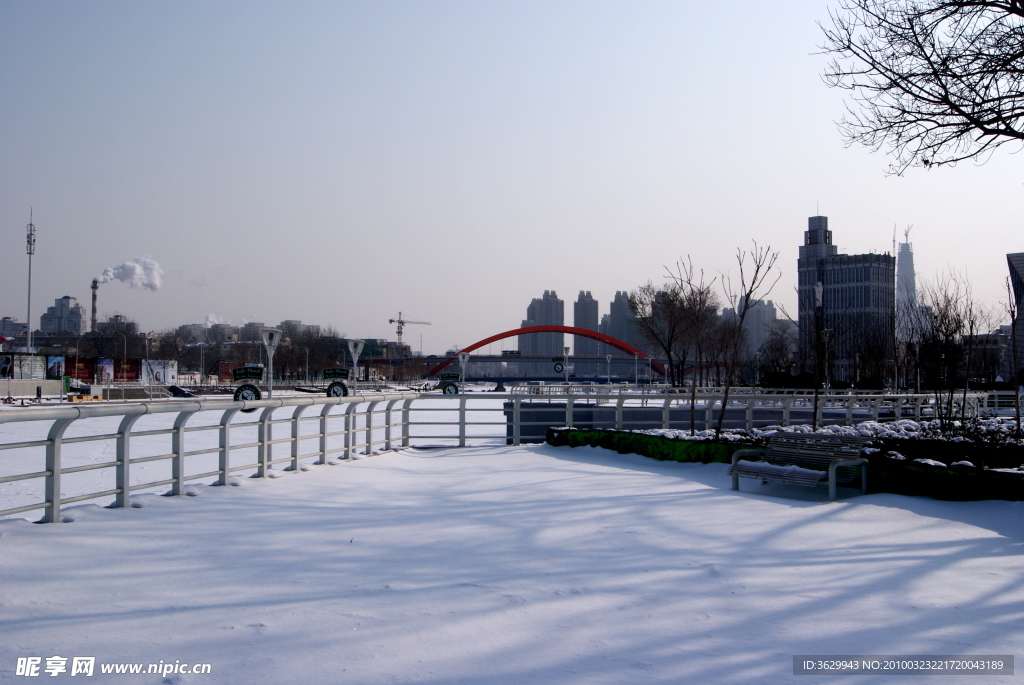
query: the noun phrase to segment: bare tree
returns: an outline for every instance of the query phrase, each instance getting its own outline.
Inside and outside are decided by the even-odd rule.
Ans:
[[[716,279],[706,282],[703,270],[698,273],[692,262],[692,258],[688,257],[685,263],[681,260],[677,262],[675,272],[669,271],[669,276],[681,292],[682,300],[682,316],[685,328],[684,343],[692,347],[694,352],[694,363],[691,382],[690,423],[691,435],[695,434],[695,406],[698,381],[698,369],[708,347],[709,335],[714,329],[718,321],[718,312],[721,307],[719,299],[712,288]]]
[[[743,347],[743,325],[746,316],[753,302],[768,295],[781,277],[781,273],[772,274],[779,252],[771,252],[770,246],[760,247],[755,240],[752,249],[749,253],[741,249],[737,249],[736,257],[739,269],[739,292],[733,291],[731,278],[723,274],[723,286],[726,299],[733,305],[736,315],[734,328],[727,337],[725,349],[725,361],[726,369],[722,405],[716,426],[716,439],[720,438],[723,423],[728,405],[730,390]]]
[[[927,167],[980,158],[1009,141],[1024,141],[1024,39],[1024,3],[1019,0],[840,0],[838,10],[830,10],[831,27],[822,26],[825,42],[821,49],[833,57],[823,77],[828,85],[852,92],[840,128],[848,144],[859,143],[874,149],[887,148],[896,157],[890,173],[900,174],[911,166]]]
[[[659,287],[650,282],[629,293],[629,301],[636,327],[644,338],[661,349],[666,355],[669,369],[670,381],[673,386],[677,385],[678,369],[675,361],[678,344],[685,331],[681,312],[682,300],[680,288],[674,283]]]

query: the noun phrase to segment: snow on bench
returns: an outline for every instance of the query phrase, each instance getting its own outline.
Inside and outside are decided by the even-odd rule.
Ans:
[[[739,490],[739,478],[743,477],[808,486],[813,486],[828,479],[830,500],[835,500],[837,482],[850,482],[855,480],[859,466],[862,492],[867,493],[867,460],[860,456],[860,449],[869,439],[862,437],[796,433],[780,433],[770,438],[767,449],[739,450],[733,454],[731,467],[727,473],[732,476],[732,490]],[[759,455],[762,461],[751,461],[745,458]]]

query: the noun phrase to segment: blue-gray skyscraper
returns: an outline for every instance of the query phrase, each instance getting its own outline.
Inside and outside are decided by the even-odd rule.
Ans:
[[[896,258],[888,254],[871,254],[849,255],[840,254],[833,243],[826,216],[809,216],[804,245],[799,247],[798,270],[798,318],[801,337],[801,352],[806,361],[812,360],[816,350],[825,357],[828,376],[840,380],[854,380],[857,372],[880,379],[890,371],[895,321],[895,294]]]

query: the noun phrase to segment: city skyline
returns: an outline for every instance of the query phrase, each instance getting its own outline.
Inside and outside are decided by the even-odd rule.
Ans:
[[[894,235],[913,223],[916,270],[922,282],[951,267],[966,272],[979,299],[993,306],[1001,300],[1006,254],[1020,251],[1012,203],[977,203],[976,197],[1016,197],[1017,158],[1001,150],[988,163],[886,176],[886,156],[844,146],[834,123],[843,114],[842,95],[820,82],[826,59],[817,53],[827,2],[791,2],[784,7],[738,4],[526,2],[513,5],[312,3],[253,5],[242,18],[231,4],[183,2],[175,6],[0,2],[0,106],[6,126],[0,133],[0,315],[25,319],[25,228],[32,210],[38,235],[33,267],[33,320],[45,304],[66,295],[88,303],[90,281],[114,265],[149,255],[164,268],[163,286],[156,292],[111,282],[99,286],[100,314],[124,313],[152,331],[213,317],[234,322],[300,319],[366,338],[393,338],[391,319],[400,311],[434,323],[411,338],[433,354],[513,326],[539,286],[570,294],[585,286],[599,302],[664,276],[664,267],[687,255],[710,275],[736,270],[733,254],[754,239],[779,251],[783,278],[771,298],[796,317],[796,243],[807,215],[829,215],[849,254],[892,251]],[[758,104],[758,122],[749,120],[750,102]]]

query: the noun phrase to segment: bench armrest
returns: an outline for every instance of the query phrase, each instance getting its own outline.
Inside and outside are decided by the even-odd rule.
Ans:
[[[867,495],[867,471],[869,460],[864,458],[840,458],[832,460],[833,462],[829,467],[829,494],[831,502],[836,499],[836,472],[839,467],[848,466],[860,466],[862,470],[861,475],[862,493]]]

